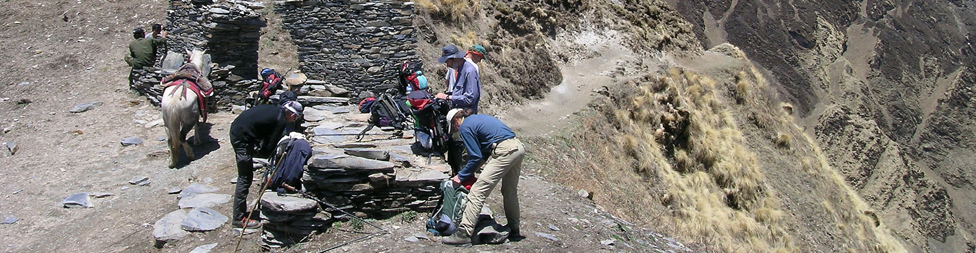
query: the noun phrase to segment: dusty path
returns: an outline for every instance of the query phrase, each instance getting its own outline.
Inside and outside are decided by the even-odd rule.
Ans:
[[[559,66],[562,71],[563,82],[555,87],[541,100],[530,101],[521,106],[511,107],[497,116],[505,121],[520,136],[542,136],[547,135],[567,124],[569,116],[585,108],[594,97],[598,95],[594,90],[600,90],[603,86],[614,85],[614,72],[626,68],[639,60],[630,50],[621,45],[619,36],[612,32],[601,34],[589,32],[559,38],[561,43],[591,52],[594,57],[572,60]]]

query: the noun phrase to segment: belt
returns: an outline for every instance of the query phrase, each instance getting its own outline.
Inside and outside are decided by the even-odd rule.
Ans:
[[[488,154],[493,154],[495,150],[499,144],[504,142],[510,140],[514,139],[514,137],[512,138],[506,139],[496,142],[492,143],[488,146],[488,150],[491,152]]]

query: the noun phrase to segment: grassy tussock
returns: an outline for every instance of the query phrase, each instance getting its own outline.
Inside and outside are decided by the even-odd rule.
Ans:
[[[425,10],[431,14],[431,16],[442,18],[449,21],[456,22],[467,21],[476,14],[481,8],[481,0],[417,0],[415,2],[420,9]]]

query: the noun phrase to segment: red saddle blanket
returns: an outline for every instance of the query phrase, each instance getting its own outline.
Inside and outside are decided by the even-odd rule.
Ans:
[[[197,83],[196,80],[192,80],[188,78],[184,78],[182,79],[178,79],[164,80],[164,87],[177,86],[181,85],[185,83],[189,83],[189,85],[185,85],[197,95],[197,101],[199,106],[200,114],[203,119],[203,123],[207,121],[208,112],[207,107],[207,98],[213,94],[213,90],[212,88],[205,90],[200,87]],[[185,93],[183,95],[185,98]]]

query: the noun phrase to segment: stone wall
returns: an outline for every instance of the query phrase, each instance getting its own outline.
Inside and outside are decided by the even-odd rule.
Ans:
[[[265,19],[256,11],[264,8],[261,4],[243,1],[226,1],[219,3],[213,3],[208,0],[171,0],[164,30],[168,32],[166,49],[161,51],[156,64],[152,67],[142,70],[136,70],[130,88],[146,96],[154,105],[159,105],[163,89],[159,82],[165,76],[172,73],[182,63],[186,49],[193,48],[205,49],[216,67],[212,69],[209,77],[215,89],[215,93],[210,102],[214,105],[219,105],[221,109],[229,109],[231,104],[243,104],[247,93],[259,89],[260,81],[256,80],[258,73],[258,51],[260,35],[260,29],[266,25]]]
[[[206,0],[171,0],[166,23],[166,27],[169,31],[168,47],[171,51],[184,52],[183,48],[190,46],[205,49],[212,57],[212,62],[217,64],[219,68],[230,66],[234,66],[231,70],[232,74],[244,79],[256,79],[258,74],[258,54],[260,34],[260,29],[266,26],[266,21],[256,10],[264,9],[263,5],[242,1],[226,1],[214,4]]]
[[[414,3],[400,0],[367,1],[363,0],[288,0],[275,3],[275,12],[282,15],[283,28],[287,30],[298,47],[298,54],[301,71],[310,77],[351,91],[353,96],[365,91],[384,91],[396,86],[397,81],[394,77],[397,69],[403,61],[417,59],[415,30],[412,24],[414,9]]]

